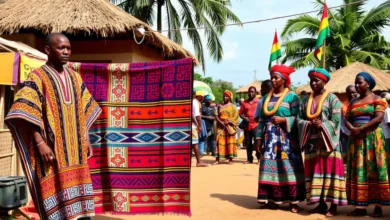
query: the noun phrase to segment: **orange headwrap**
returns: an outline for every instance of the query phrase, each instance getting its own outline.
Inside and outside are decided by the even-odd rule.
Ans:
[[[271,74],[275,73],[279,75],[284,79],[285,79],[285,86],[288,87],[291,85],[291,81],[290,74],[292,74],[296,70],[292,67],[284,65],[274,65],[271,69],[270,74]]]
[[[229,96],[232,101],[233,95],[233,93],[231,91],[227,90],[224,92],[224,96],[225,95]]]

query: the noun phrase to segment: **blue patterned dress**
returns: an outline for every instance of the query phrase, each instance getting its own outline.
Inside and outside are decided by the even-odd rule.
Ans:
[[[275,125],[271,123],[271,117],[265,115],[262,107],[264,100],[260,104],[262,109],[259,121],[257,138],[262,138],[262,148],[259,170],[258,202],[273,202],[277,204],[287,203],[285,202],[297,203],[305,199],[305,181],[303,163],[300,149],[297,144],[297,139],[298,135],[295,121],[299,111],[299,100],[296,94],[290,91],[285,97],[274,115],[286,118],[286,124]],[[271,111],[278,100],[278,97],[272,97],[268,106],[268,110]],[[263,99],[267,99],[268,93]]]

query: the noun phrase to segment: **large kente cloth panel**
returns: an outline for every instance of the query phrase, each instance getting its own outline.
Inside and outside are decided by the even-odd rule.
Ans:
[[[192,59],[180,59],[182,60],[157,62],[125,64],[106,64],[70,63],[69,66],[81,74],[84,83],[92,95],[99,103],[103,112],[90,131],[90,138],[93,148],[93,156],[89,161],[94,191],[95,209],[96,213],[133,214],[156,213],[178,213],[190,215],[190,171],[191,105],[193,68]]]

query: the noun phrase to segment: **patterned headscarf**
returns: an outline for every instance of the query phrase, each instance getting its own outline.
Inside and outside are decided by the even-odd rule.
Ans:
[[[316,68],[309,70],[309,74],[308,72],[309,77],[312,76],[314,76],[322,80],[326,83],[330,81],[331,77],[328,71],[324,69],[320,68]]]
[[[231,91],[227,90],[224,92],[224,95],[227,95],[230,99],[231,101],[233,97],[233,93]]]
[[[368,83],[369,85],[369,89],[371,90],[376,86],[376,82],[375,80],[369,73],[365,72],[360,72],[356,77],[360,76],[361,77],[365,79]]]
[[[204,98],[205,101],[210,101],[211,100],[211,96],[210,95],[206,95]]]
[[[290,74],[292,74],[296,70],[292,67],[284,65],[274,65],[271,69],[270,74],[277,74],[281,76],[285,81],[285,86],[288,87],[291,85],[291,81]]]

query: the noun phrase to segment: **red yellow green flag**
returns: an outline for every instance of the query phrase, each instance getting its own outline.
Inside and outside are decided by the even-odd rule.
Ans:
[[[269,65],[269,70],[270,70],[272,66],[272,62],[278,59],[282,56],[280,43],[279,42],[277,35],[277,31],[275,29],[275,32],[272,46],[270,58]]]
[[[322,18],[319,29],[319,34],[316,42],[315,51],[315,57],[319,60],[321,60],[323,55],[323,45],[325,40],[329,37],[330,37],[330,30],[328,20],[328,8],[326,4],[326,2],[324,5]]]

